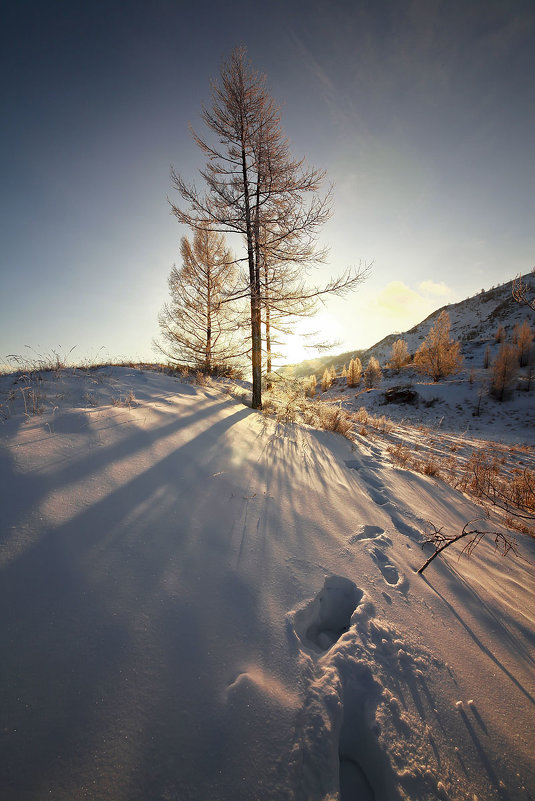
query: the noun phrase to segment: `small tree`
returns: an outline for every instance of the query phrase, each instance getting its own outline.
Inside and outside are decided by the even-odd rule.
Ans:
[[[336,379],[336,369],[334,365],[332,365],[330,369],[330,373],[331,383]]]
[[[484,357],[484,368],[487,369],[489,368],[491,359],[490,358],[490,345],[487,345],[485,350]]]
[[[414,363],[421,372],[432,378],[437,383],[440,379],[459,371],[462,364],[462,357],[460,353],[460,342],[455,342],[450,339],[450,319],[447,312],[443,311],[435,322],[424,341],[415,354]]]
[[[369,388],[379,385],[382,379],[382,372],[378,360],[372,356],[369,361],[364,374],[364,384]]]
[[[321,383],[321,388],[322,392],[326,392],[330,387],[332,382],[330,370],[327,368],[325,368]]]
[[[504,326],[500,324],[497,329],[495,335],[495,341],[498,343],[504,343],[506,334]]]
[[[511,340],[514,345],[517,345],[518,343],[519,324],[517,322],[513,327],[512,337]]]
[[[362,372],[362,367],[361,360],[357,357],[356,357],[350,361],[349,368],[347,374],[347,385],[350,387],[356,387],[360,383]]]
[[[498,401],[503,401],[507,393],[511,388],[518,372],[518,352],[515,346],[507,343],[503,343],[494,362],[492,367],[491,384],[491,393]]]
[[[347,367],[345,363],[343,366],[343,368],[341,373],[341,377],[347,379]]]
[[[389,363],[392,368],[400,369],[410,361],[410,354],[409,354],[406,341],[402,339],[398,339],[392,344],[391,354]]]
[[[305,389],[305,395],[312,398],[316,395],[316,390],[317,380],[316,375],[311,375],[307,380],[306,378],[304,383]]]
[[[519,363],[520,367],[524,367],[528,365],[533,337],[533,332],[528,322],[526,320],[521,326],[517,327],[517,334],[516,343],[518,354]]]
[[[514,298],[517,302],[530,308],[535,311],[535,295],[533,291],[533,287],[520,275],[513,280],[512,293]],[[535,267],[532,271],[531,275],[535,276]]]
[[[173,362],[207,372],[224,368],[243,351],[243,342],[240,349],[235,336],[235,310],[228,304],[222,304],[222,298],[226,285],[234,280],[235,268],[230,251],[226,246],[224,236],[200,226],[194,233],[193,243],[186,236],[181,239],[182,268],[172,267],[168,280],[171,301],[163,306],[158,318],[161,331],[161,341],[154,341],[155,346]]]

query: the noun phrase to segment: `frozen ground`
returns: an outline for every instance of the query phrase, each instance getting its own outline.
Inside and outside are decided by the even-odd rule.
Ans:
[[[535,610],[533,605],[535,541],[520,538],[523,559],[502,559],[484,542],[470,561],[449,550],[434,561],[422,578],[414,573],[425,558],[419,545],[429,519],[454,533],[480,509],[442,482],[392,466],[382,441],[360,436],[357,446],[334,434],[278,423],[248,409],[218,387],[196,387],[164,374],[121,368],[61,372],[13,384],[13,376],[0,376],[1,596],[3,613],[0,629],[1,744],[0,797],[20,801],[90,799],[97,801],[251,801],[328,801],[534,800],[533,722],[535,718]]]

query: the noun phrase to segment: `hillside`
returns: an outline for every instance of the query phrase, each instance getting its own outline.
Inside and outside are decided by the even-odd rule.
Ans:
[[[366,350],[355,350],[333,355],[327,355],[295,365],[287,365],[278,371],[286,377],[305,377],[314,373],[320,378],[324,368],[334,365],[339,373],[344,364],[348,364],[350,359],[357,355],[364,364],[373,356],[378,359],[382,367],[388,361],[394,341],[400,338],[406,340],[410,354],[415,352],[442,311],[447,311],[451,321],[451,334],[453,339],[462,341],[464,357],[469,361],[482,354],[481,348],[488,342],[492,342],[498,326],[503,325],[507,334],[511,335],[514,325],[526,319],[533,322],[533,312],[515,302],[512,296],[512,280],[459,302],[441,307],[408,331],[392,333]],[[524,281],[535,290],[535,276],[531,272],[523,277]]]
[[[421,548],[430,521],[454,533],[481,511],[472,501],[436,479],[394,467],[382,443],[364,437],[356,444],[335,434],[275,421],[238,403],[230,385],[195,386],[163,373],[111,367],[0,377],[0,400],[4,414],[0,432],[0,481],[2,486],[0,668],[2,703],[0,797],[20,801],[85,799],[89,801],[334,801],[472,801],[476,798],[527,801],[535,796],[532,741],[535,694],[534,541],[524,536],[519,545],[523,558],[502,558],[485,540],[470,560],[451,548],[435,560],[423,576],[416,573],[430,551]]]
[[[375,356],[383,367],[380,385],[367,390],[362,382],[355,388],[349,388],[345,379],[338,377],[327,392],[322,393],[318,382],[316,397],[325,402],[337,404],[351,414],[368,414],[378,418],[385,417],[396,426],[425,427],[427,435],[445,432],[513,444],[533,446],[535,442],[535,381],[533,353],[528,366],[519,370],[512,389],[501,403],[489,394],[491,368],[485,366],[485,354],[488,349],[490,367],[501,348],[495,337],[498,327],[503,325],[506,341],[511,341],[514,326],[526,320],[531,326],[535,326],[535,315],[532,310],[516,303],[511,294],[512,281],[459,303],[442,307],[408,332],[390,335],[359,356],[365,368],[370,356]],[[399,338],[405,339],[411,354],[415,352],[440,314],[444,309],[449,313],[451,324],[451,339],[461,340],[462,370],[437,384],[420,373],[410,364],[398,370],[387,367],[393,342]],[[392,400],[392,391],[397,387],[409,389],[410,401]],[[343,365],[348,363],[348,353],[331,359],[339,374]],[[535,290],[535,276],[530,274],[524,278]],[[414,439],[414,431],[408,431],[408,440]],[[319,383],[322,374],[319,369],[316,374]]]

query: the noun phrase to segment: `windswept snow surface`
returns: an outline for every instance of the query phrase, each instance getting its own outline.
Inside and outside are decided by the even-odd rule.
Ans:
[[[414,573],[425,559],[420,544],[428,519],[454,533],[480,510],[445,484],[392,466],[380,444],[354,444],[334,434],[278,424],[245,407],[218,387],[195,387],[163,374],[110,367],[96,371],[45,374],[40,386],[43,414],[20,413],[21,388],[7,375],[0,379],[3,408],[10,410],[0,428],[1,542],[1,760],[0,798],[19,801],[90,799],[97,801],[280,801],[503,800],[530,801],[535,797],[533,726],[535,719],[535,625],[533,563],[501,558],[483,543],[470,561],[448,551],[436,559],[422,577]],[[521,553],[535,563],[534,541],[522,538]]]

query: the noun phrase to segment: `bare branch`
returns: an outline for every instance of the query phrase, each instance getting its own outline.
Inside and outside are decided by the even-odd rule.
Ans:
[[[444,526],[438,529],[432,522],[428,523],[433,530],[423,543],[422,548],[429,544],[435,545],[435,550],[422,566],[418,569],[417,573],[422,574],[432,561],[443,551],[455,543],[467,537],[471,538],[464,545],[460,552],[459,557],[463,554],[470,556],[485,537],[490,536],[494,539],[495,547],[503,557],[511,553],[517,557],[521,557],[516,542],[502,532],[476,528],[471,528],[474,524],[487,518],[480,517],[467,522],[459,534],[449,535],[444,533]]]
[[[528,282],[524,280],[522,276],[518,275],[513,281],[512,292],[513,297],[517,302],[530,308],[535,311],[535,294],[532,287],[529,286]],[[534,267],[531,274],[535,276],[535,269]]]

